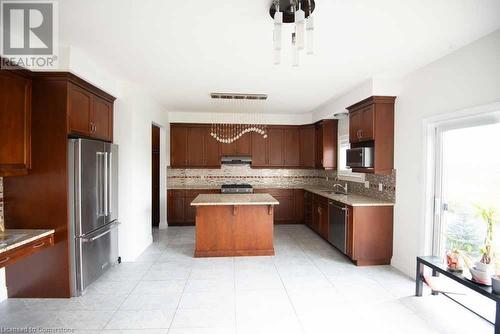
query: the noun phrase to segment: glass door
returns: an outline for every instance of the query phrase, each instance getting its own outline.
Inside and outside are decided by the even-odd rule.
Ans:
[[[435,208],[435,233],[434,254],[442,257],[447,250],[457,249],[466,253],[474,260],[478,260],[481,256],[481,249],[484,243],[486,228],[486,224],[481,216],[482,210],[493,210],[500,219],[500,123],[470,121],[460,124],[450,124],[438,127],[437,131]]]

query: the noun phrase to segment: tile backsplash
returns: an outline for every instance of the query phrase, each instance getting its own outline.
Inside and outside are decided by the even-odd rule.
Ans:
[[[366,181],[369,181],[369,188],[365,188],[364,183],[338,180],[336,171],[329,171],[310,169],[253,169],[248,165],[222,165],[220,169],[176,169],[168,168],[167,173],[167,188],[211,186],[218,187],[223,184],[228,183],[248,183],[254,186],[265,187],[285,187],[289,188],[311,186],[319,186],[332,187],[334,183],[348,183],[348,188],[350,193],[360,194],[393,202],[395,201],[395,172],[390,175],[382,175],[366,174]],[[383,184],[383,191],[378,191],[379,183]]]

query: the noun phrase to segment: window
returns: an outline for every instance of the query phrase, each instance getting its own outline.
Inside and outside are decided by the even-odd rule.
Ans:
[[[365,174],[361,173],[353,173],[351,169],[346,166],[346,159],[347,151],[350,147],[349,136],[349,118],[339,119],[338,130],[338,171],[337,175],[339,180],[343,180],[363,183],[365,180]]]

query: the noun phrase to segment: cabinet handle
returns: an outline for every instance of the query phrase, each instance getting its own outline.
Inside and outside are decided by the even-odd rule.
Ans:
[[[1,260],[0,259],[0,264],[6,263],[6,262],[10,260],[10,257],[7,257],[5,258]]]
[[[33,248],[39,248],[45,245],[45,242],[41,242],[41,243],[34,245],[33,244]]]

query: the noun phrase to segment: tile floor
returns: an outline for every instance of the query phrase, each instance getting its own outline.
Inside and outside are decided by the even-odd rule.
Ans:
[[[0,304],[0,329],[24,327],[45,328],[70,328],[89,333],[156,333],[160,334],[219,333],[257,334],[262,333],[385,333],[493,333],[493,326],[442,296],[430,296],[428,291],[423,298],[413,298],[414,282],[388,266],[359,268],[354,266],[335,250],[305,226],[277,226],[275,233],[276,257],[250,257],[193,259],[194,241],[194,229],[189,227],[176,227],[154,232],[154,243],[133,263],[123,263],[115,267],[91,287],[85,296],[68,300],[44,299],[33,300],[10,299]]]

